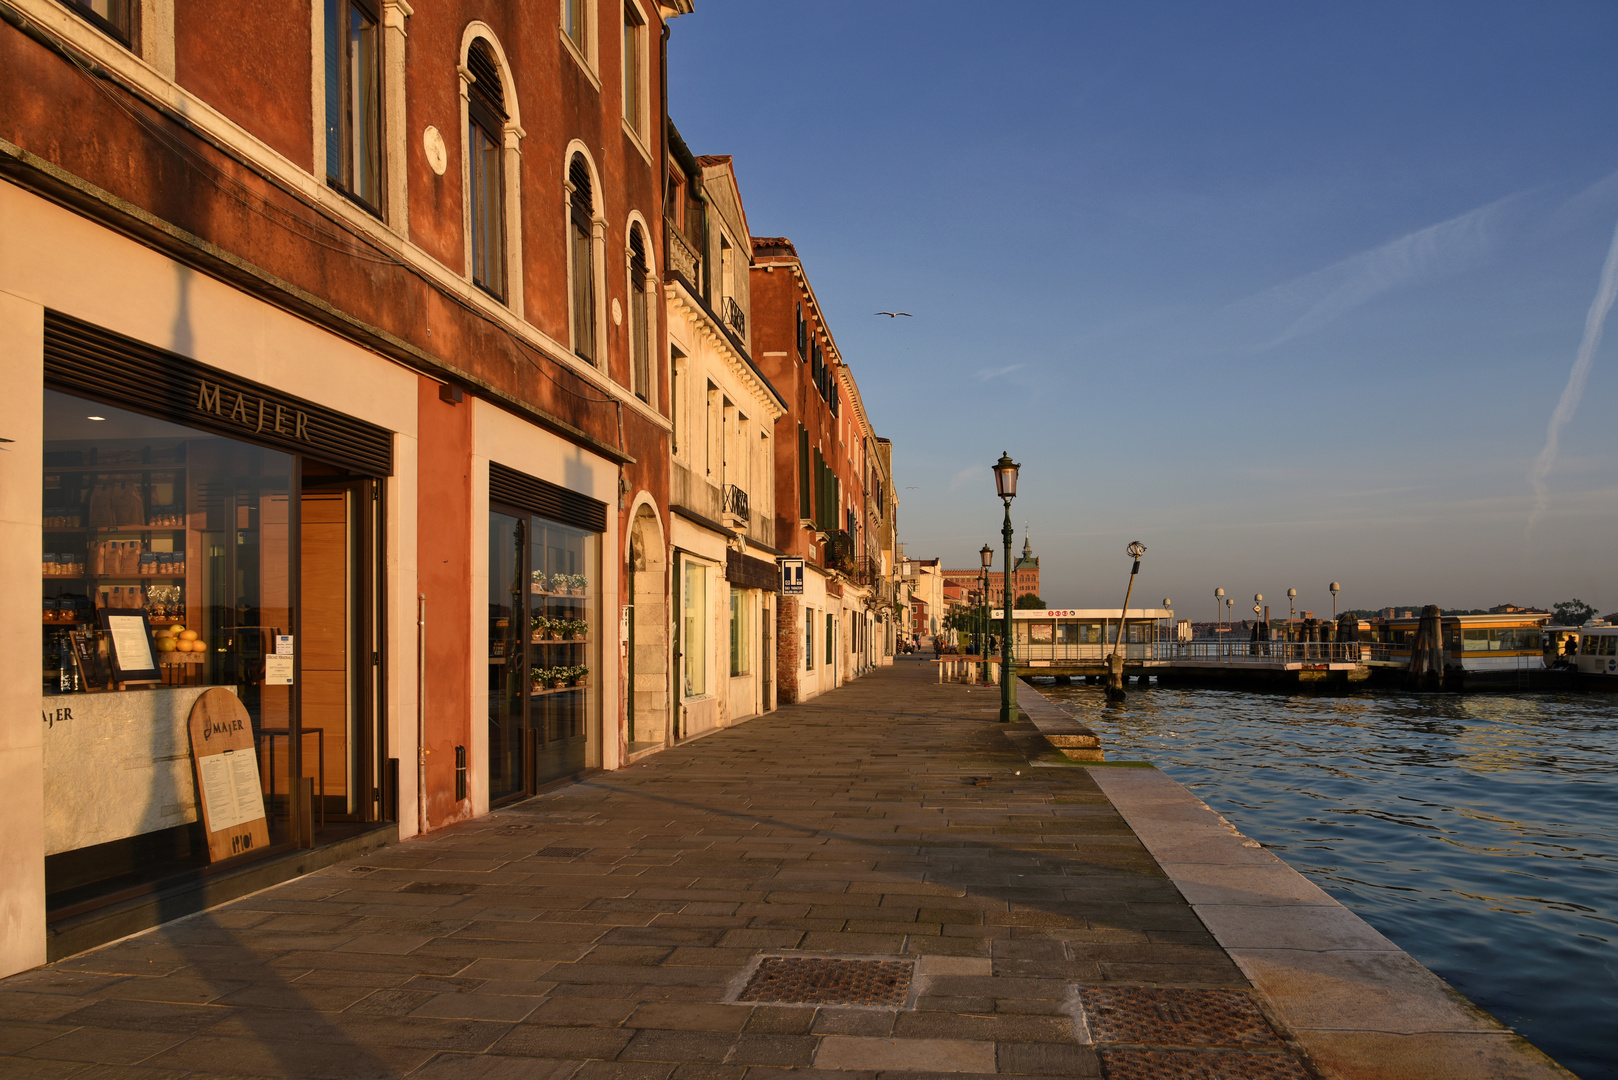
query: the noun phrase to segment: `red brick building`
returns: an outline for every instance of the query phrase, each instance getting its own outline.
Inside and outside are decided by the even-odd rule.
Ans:
[[[1033,554],[1030,540],[1026,538],[1022,553],[1013,564],[1012,579],[1014,598],[1020,598],[1027,595],[1039,596],[1040,580],[1039,557]],[[974,569],[946,569],[942,571],[945,581],[960,585],[970,595],[975,597],[983,591],[982,572],[981,567]],[[1004,590],[1004,573],[997,567],[990,571],[988,581],[989,600],[992,607],[1002,606]]]
[[[0,407],[9,491],[26,493],[0,517],[0,609],[17,633],[0,687],[0,769],[7,777],[0,975],[61,955],[229,895],[231,876],[204,872],[226,858],[258,860],[254,888],[337,855],[469,818],[553,780],[623,763],[627,722],[620,626],[634,639],[638,620],[667,625],[668,416],[662,293],[665,19],[691,10],[690,0],[511,4],[482,0],[328,0],[267,5],[6,0],[0,44],[0,334],[9,390]],[[256,815],[226,826],[194,791],[186,718],[216,689],[263,766]],[[107,651],[109,618],[192,631],[197,647],[144,658]],[[129,890],[133,876],[164,900],[105,921],[95,907]],[[82,732],[140,730],[110,771]],[[43,548],[44,684],[29,660]],[[43,693],[45,714],[79,722],[33,725]]]
[[[874,599],[880,595],[879,533],[867,502],[873,477],[879,474],[877,440],[857,398],[858,388],[833,336],[795,248],[787,238],[752,237],[751,282],[753,358],[788,407],[775,424],[776,544],[784,556],[805,559],[805,590],[802,596],[782,596],[778,615],[778,692],[781,703],[800,701],[831,688],[880,661]]]

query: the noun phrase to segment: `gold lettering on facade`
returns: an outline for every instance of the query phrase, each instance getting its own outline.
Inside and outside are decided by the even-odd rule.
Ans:
[[[244,395],[237,393],[234,405],[229,417],[232,420],[244,424],[244,425],[250,422],[247,412]]]
[[[307,429],[307,417],[305,413],[298,411],[295,416],[295,420],[294,437],[306,441],[311,441]]]
[[[276,434],[283,435],[287,434],[283,427],[283,423],[285,418],[283,406],[278,403],[275,406],[275,413],[274,430]]]
[[[198,396],[195,407],[199,410],[220,414],[220,390],[218,386],[199,380]]]
[[[259,400],[257,425],[254,432],[260,432],[263,430],[267,405],[265,400],[261,396]]]

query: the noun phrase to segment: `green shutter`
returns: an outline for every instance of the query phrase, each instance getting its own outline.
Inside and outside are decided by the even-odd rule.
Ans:
[[[811,516],[811,478],[808,436],[806,428],[800,422],[799,427],[798,471],[799,475],[799,520],[808,520]]]

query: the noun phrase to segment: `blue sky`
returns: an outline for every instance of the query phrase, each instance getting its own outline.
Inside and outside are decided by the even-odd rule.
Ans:
[[[988,468],[1004,448],[1024,466],[1014,520],[1029,523],[1052,606],[1116,605],[1121,599],[1132,538],[1149,546],[1138,587],[1196,619],[1213,617],[1212,589],[1277,597],[1296,586],[1302,606],[1330,610],[1329,580],[1344,582],[1343,605],[1549,603],[1577,595],[1608,611],[1618,604],[1618,329],[1588,355],[1587,378],[1545,474],[1542,512],[1530,478],[1582,342],[1618,220],[1618,7],[1606,3],[1098,4],[703,0],[670,30],[670,110],[694,152],[732,154],[753,232],[794,239],[878,428],[894,442],[901,534],[909,554],[973,566],[981,543],[999,544],[1000,510]],[[914,319],[875,318],[880,309],[913,311]]]

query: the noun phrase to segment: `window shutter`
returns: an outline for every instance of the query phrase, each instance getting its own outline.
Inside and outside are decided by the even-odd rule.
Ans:
[[[571,161],[569,167],[569,180],[573,188],[570,199],[573,208],[584,215],[587,219],[592,215],[593,201],[593,186],[588,168],[582,156],[576,154]]]
[[[632,277],[637,286],[643,286],[647,275],[647,260],[644,239],[640,229],[636,227],[631,230],[629,247],[631,254],[630,264]]]
[[[474,40],[468,52],[467,67],[475,79],[470,90],[473,100],[482,105],[501,120],[509,118],[504,105],[504,91],[497,64],[490,45],[484,38]]]
[[[811,519],[811,481],[808,436],[806,428],[799,423],[799,447],[798,454],[799,476],[799,516],[801,520]]]
[[[807,338],[807,323],[804,316],[802,301],[797,303],[797,315],[796,334],[797,346],[800,362],[806,359],[808,355]]]

